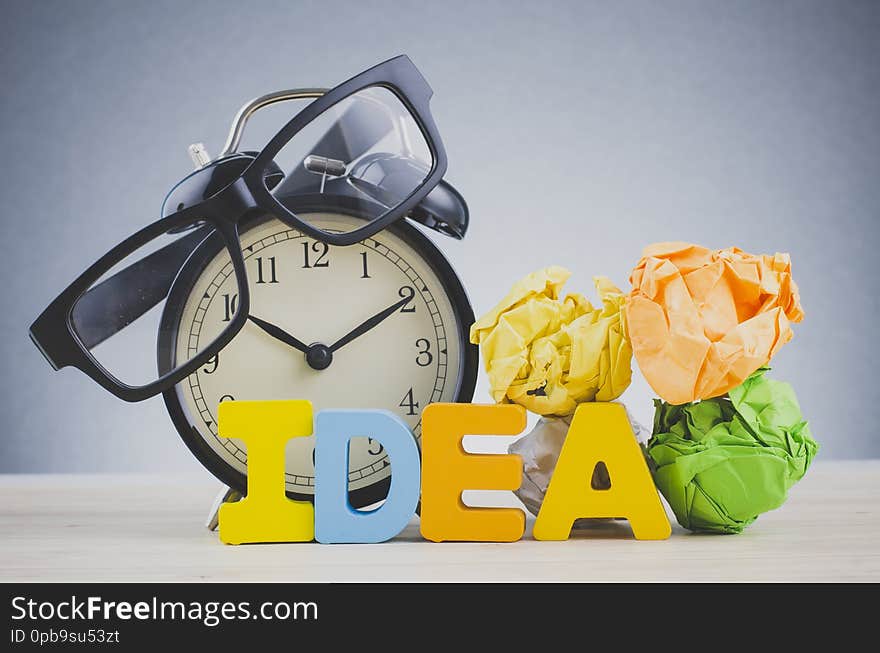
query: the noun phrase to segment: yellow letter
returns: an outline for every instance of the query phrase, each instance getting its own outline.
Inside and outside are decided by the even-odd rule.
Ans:
[[[516,455],[470,454],[463,449],[462,440],[465,435],[516,435],[526,426],[526,410],[518,405],[482,405],[445,403],[434,403],[427,406],[422,413],[422,460],[421,533],[426,539],[437,542],[446,540],[511,542],[521,538],[525,528],[525,516],[521,510],[513,508],[471,508],[462,503],[461,494],[464,489],[488,489],[515,490],[521,485],[522,459]]]
[[[309,401],[286,401],[236,401],[220,402],[218,409],[218,432],[220,437],[241,439],[247,447],[247,496],[239,502],[221,505],[219,516],[219,532],[221,541],[227,544],[310,541],[314,539],[314,509],[312,503],[289,500],[285,493],[285,445],[290,438],[312,435],[312,407]]]
[[[533,535],[536,540],[564,540],[568,538],[574,521],[578,518],[628,518],[636,539],[667,539],[671,532],[671,527],[623,406],[615,403],[596,402],[581,404],[577,409],[566,438],[534,527]],[[591,480],[595,465],[601,461],[605,463],[611,479],[611,489],[597,490],[591,488]]]

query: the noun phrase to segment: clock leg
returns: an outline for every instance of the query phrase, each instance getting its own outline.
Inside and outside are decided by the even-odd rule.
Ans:
[[[211,506],[206,524],[206,527],[211,531],[217,530],[219,523],[219,514],[220,506],[225,503],[233,503],[238,501],[242,498],[242,494],[237,490],[223,486],[216,496]]]

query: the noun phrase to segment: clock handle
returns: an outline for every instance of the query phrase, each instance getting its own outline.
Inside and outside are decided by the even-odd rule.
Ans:
[[[322,88],[304,88],[277,91],[255,98],[242,106],[234,118],[223,150],[218,158],[222,158],[237,152],[245,126],[248,120],[257,110],[278,102],[300,99],[315,99],[324,95],[328,89]]]

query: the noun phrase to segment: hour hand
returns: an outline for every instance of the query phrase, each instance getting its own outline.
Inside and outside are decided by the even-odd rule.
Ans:
[[[286,344],[304,353],[309,352],[309,347],[301,341],[279,327],[273,324],[249,314],[248,319],[268,334]]]

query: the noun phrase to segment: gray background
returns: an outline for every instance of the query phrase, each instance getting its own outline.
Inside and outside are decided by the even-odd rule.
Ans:
[[[0,442],[0,471],[56,471],[201,470],[172,429],[160,397],[136,406],[119,402],[73,369],[54,374],[26,337],[27,325],[56,294],[100,254],[156,216],[165,191],[191,168],[184,148],[199,139],[217,154],[235,109],[252,96],[289,86],[331,85],[401,51],[410,55],[436,90],[432,105],[449,154],[449,179],[465,194],[472,211],[472,228],[465,242],[439,241],[465,282],[478,315],[492,306],[518,277],[547,264],[563,264],[575,272],[568,288],[592,295],[591,275],[606,274],[623,288],[644,244],[681,238],[713,247],[736,245],[754,253],[791,252],[807,316],[773,363],[775,377],[793,382],[826,459],[880,456],[877,332],[878,284],[876,269],[880,197],[880,4],[865,2],[327,2],[3,2],[0,47],[3,249],[0,261],[4,432]],[[651,391],[638,376],[624,399],[641,422],[651,422]],[[488,402],[483,378],[476,399]]]

